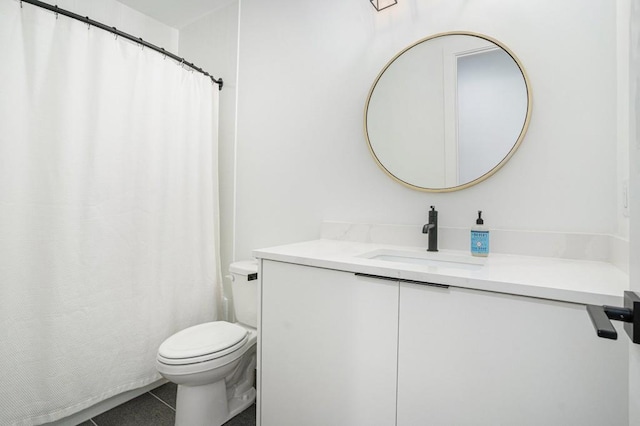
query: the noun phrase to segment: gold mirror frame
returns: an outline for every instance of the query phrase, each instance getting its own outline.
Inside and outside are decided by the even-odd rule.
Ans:
[[[384,172],[394,180],[410,188],[425,192],[451,192],[461,190],[479,184],[490,177],[503,167],[506,163],[515,153],[521,144],[527,131],[530,122],[532,111],[532,92],[530,82],[522,64],[515,54],[507,47],[497,40],[491,37],[477,33],[461,31],[453,31],[440,33],[421,39],[405,48],[393,57],[383,68],[377,76],[370,89],[367,98],[364,111],[364,132],[368,147],[371,154],[378,165]],[[479,177],[473,180],[457,186],[440,188],[428,188],[415,185],[399,178],[389,171],[382,163],[376,154],[372,146],[369,136],[367,119],[370,101],[377,84],[384,73],[399,57],[414,47],[422,43],[438,38],[452,35],[462,35],[475,37],[483,39],[492,43],[499,47],[511,57],[518,67],[522,75],[526,87],[527,103],[527,107],[525,119],[520,133],[513,146],[502,160],[494,167]]]

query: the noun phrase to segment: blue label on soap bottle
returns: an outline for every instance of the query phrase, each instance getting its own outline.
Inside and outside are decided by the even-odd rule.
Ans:
[[[471,231],[471,249],[470,247],[472,253],[483,254],[489,254],[489,231]]]

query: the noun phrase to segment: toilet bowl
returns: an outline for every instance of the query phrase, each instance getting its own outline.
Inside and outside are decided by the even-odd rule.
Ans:
[[[176,406],[176,426],[220,426],[255,402],[256,395],[254,370],[256,366],[257,314],[257,264],[252,261],[234,262],[230,267],[233,281],[234,305],[236,309],[237,323],[218,321],[199,324],[180,331],[166,339],[158,349],[156,368],[161,375],[178,386]]]

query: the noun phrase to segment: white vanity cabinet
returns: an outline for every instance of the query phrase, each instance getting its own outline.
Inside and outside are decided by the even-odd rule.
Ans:
[[[259,397],[259,423],[263,426],[324,426],[395,425],[396,403],[398,310],[398,282],[359,277],[352,273],[263,260],[261,274]]]
[[[370,258],[371,253],[399,250],[373,244],[320,240],[255,251],[260,261],[259,363],[258,368],[258,424],[262,426],[347,426],[497,425],[516,426],[628,425],[628,340],[621,323],[614,322],[619,335],[618,341],[598,338],[583,304],[622,305],[615,295],[621,296],[629,279],[610,265],[599,262],[582,262],[494,254],[481,268],[455,270],[450,267],[405,264]],[[425,282],[443,285],[437,288]]]
[[[597,338],[583,305],[451,287],[447,289],[414,284],[400,283],[398,375],[398,426],[431,425],[594,425],[627,426],[627,339],[622,327],[616,326],[620,338],[616,341]]]

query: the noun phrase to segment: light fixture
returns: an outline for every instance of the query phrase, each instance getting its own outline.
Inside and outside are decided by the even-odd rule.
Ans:
[[[377,11],[380,11],[396,4],[397,4],[397,0],[370,0],[371,3]]]

